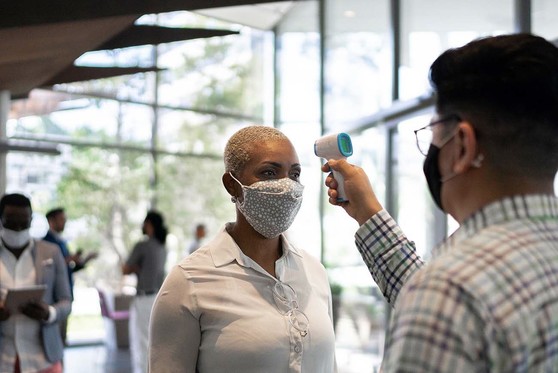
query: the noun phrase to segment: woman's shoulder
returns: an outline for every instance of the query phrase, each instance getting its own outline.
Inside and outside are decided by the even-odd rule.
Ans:
[[[290,254],[294,260],[299,261],[303,264],[306,269],[311,269],[318,272],[326,273],[326,269],[318,257],[305,249],[301,248],[294,244],[287,241],[284,241],[287,243]]]

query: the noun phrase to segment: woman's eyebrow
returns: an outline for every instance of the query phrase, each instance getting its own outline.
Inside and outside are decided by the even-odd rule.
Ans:
[[[265,164],[273,166],[279,168],[283,167],[283,164],[279,162],[271,161],[263,161],[262,164]],[[291,164],[289,168],[301,168],[301,164],[300,163]]]

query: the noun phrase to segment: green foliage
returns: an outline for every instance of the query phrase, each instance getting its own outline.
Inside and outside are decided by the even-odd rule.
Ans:
[[[69,218],[82,220],[88,229],[71,243],[75,247],[83,247],[86,251],[97,250],[102,254],[92,264],[96,278],[118,283],[120,275],[119,264],[126,259],[133,246],[141,237],[141,224],[147,210],[154,207],[164,215],[170,233],[175,237],[174,242],[180,247],[170,248],[179,251],[184,249],[192,237],[193,227],[199,222],[205,222],[211,234],[226,222],[234,219],[234,208],[221,182],[223,172],[222,147],[231,125],[239,126],[238,120],[184,113],[184,122],[164,138],[160,134],[158,149],[166,149],[169,141],[184,153],[200,154],[193,156],[158,154],[155,159],[147,152],[90,147],[73,147],[71,161],[68,171],[58,186],[57,204],[65,207]],[[239,53],[231,53],[235,43],[229,38],[212,38],[196,42],[194,52],[184,53],[182,67],[161,72],[161,84],[173,85],[177,81],[196,82],[195,94],[182,99],[194,107],[203,110],[253,114],[261,111],[261,94],[254,103],[245,98],[254,94],[248,82],[257,65],[253,58],[238,57]],[[93,89],[100,91],[129,92],[143,95],[147,86],[147,78],[125,79],[121,77],[94,82]],[[114,143],[120,134],[113,135],[101,130],[80,129],[69,135],[76,139],[92,138],[104,143]]]
[[[118,268],[115,272],[114,259],[123,260],[133,244],[134,237],[133,232],[138,229],[138,217],[132,214],[144,205],[150,196],[149,187],[149,155],[133,152],[118,152],[111,150],[96,148],[80,148],[74,147],[72,151],[72,162],[67,173],[58,185],[58,198],[67,211],[68,218],[82,220],[89,229],[71,244],[75,248],[84,248],[86,252],[97,251],[104,255],[96,259],[97,275],[114,280],[119,277]]]
[[[194,108],[217,111],[244,113],[248,112],[255,116],[262,114],[261,101],[253,102],[247,98],[251,92],[249,86],[250,74],[257,70],[256,61],[252,58],[247,61],[232,57],[231,50],[234,46],[234,35],[233,37],[215,38],[199,42],[194,49],[196,53],[184,53],[182,67],[162,75],[162,80],[168,82],[180,79],[197,82],[199,87],[195,96],[188,98]]]
[[[343,291],[343,289],[342,285],[335,283],[331,283],[330,285],[332,296],[341,295]]]

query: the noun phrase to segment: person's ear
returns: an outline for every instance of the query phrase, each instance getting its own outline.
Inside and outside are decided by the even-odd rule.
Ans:
[[[224,186],[227,191],[232,197],[236,197],[236,193],[235,188],[236,181],[231,177],[230,173],[227,172],[223,174],[222,178],[222,182]]]
[[[469,168],[477,166],[476,165],[479,161],[479,156],[483,156],[479,152],[479,148],[474,127],[467,121],[463,121],[458,125],[458,129],[455,138],[456,145],[454,149],[454,157],[455,161],[453,167],[453,173],[460,174],[466,172]]]

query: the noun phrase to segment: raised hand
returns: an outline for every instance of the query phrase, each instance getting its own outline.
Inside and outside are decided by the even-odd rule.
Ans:
[[[365,223],[369,218],[378,212],[383,209],[374,192],[367,175],[362,168],[349,163],[345,160],[330,160],[322,166],[322,171],[327,172],[334,170],[339,172],[344,177],[344,187],[345,193],[349,202],[337,202],[337,189],[338,185],[331,173],[326,179],[325,183],[328,189],[329,202],[334,205],[338,205],[344,208],[347,213],[352,217],[361,225]]]

